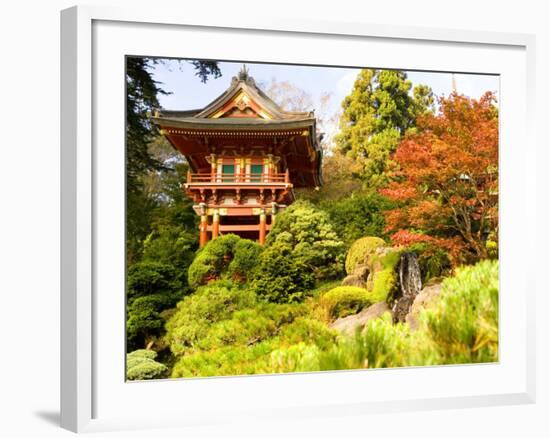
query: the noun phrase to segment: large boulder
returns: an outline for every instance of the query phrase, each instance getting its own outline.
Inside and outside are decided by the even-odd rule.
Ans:
[[[357,329],[363,329],[369,321],[379,318],[385,313],[390,311],[389,307],[385,302],[381,302],[372,305],[364,309],[359,313],[335,320],[329,327],[347,335],[353,335]]]
[[[420,312],[430,306],[433,301],[440,295],[442,288],[441,283],[435,283],[424,287],[420,292],[415,298],[411,306],[410,310],[406,316],[405,321],[410,327],[413,331],[419,329],[419,318]]]

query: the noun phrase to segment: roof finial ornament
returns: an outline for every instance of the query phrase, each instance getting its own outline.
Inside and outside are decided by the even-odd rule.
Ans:
[[[238,75],[239,80],[243,81],[247,81],[250,78],[248,68],[247,70],[246,64],[243,64],[243,65]]]

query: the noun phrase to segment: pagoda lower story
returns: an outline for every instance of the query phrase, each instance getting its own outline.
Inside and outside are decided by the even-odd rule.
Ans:
[[[294,198],[288,172],[281,174],[273,172],[273,157],[265,158],[262,172],[251,175],[237,166],[238,173],[213,173],[205,175],[189,173],[183,188],[195,202],[194,210],[200,217],[200,247],[204,246],[208,240],[214,239],[223,234],[232,233],[244,238],[258,240],[260,244],[264,243],[267,234],[275,223],[277,214],[283,210]],[[254,165],[243,166],[244,170]],[[227,158],[220,158],[226,162]]]

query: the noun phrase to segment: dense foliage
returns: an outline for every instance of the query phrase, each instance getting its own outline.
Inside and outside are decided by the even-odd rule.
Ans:
[[[385,245],[384,240],[378,237],[366,236],[355,241],[351,246],[347,254],[345,262],[345,269],[348,274],[353,274],[358,264],[362,264],[366,263],[368,258],[374,253],[376,249]]]
[[[278,303],[290,303],[303,301],[308,291],[314,287],[315,280],[312,268],[304,259],[295,257],[289,233],[280,233],[279,239],[269,245],[261,255],[252,280],[250,287],[259,297],[266,301]]]
[[[385,183],[390,162],[389,157],[395,150],[402,136],[414,126],[417,116],[425,113],[433,103],[432,91],[426,86],[417,87],[411,96],[412,83],[408,80],[405,72],[394,70],[382,70],[364,69],[359,74],[350,95],[345,98],[342,104],[343,112],[340,122],[340,131],[336,139],[338,150],[349,155],[362,164],[362,178],[368,186],[379,186]]]
[[[395,200],[401,201],[401,205],[387,214],[388,228],[394,232],[393,241],[399,244],[416,240],[435,244],[444,249],[458,262],[470,262],[488,257],[486,241],[490,233],[496,234],[498,229],[498,119],[493,94],[487,93],[479,101],[455,94],[446,99],[440,99],[440,110],[437,115],[427,114],[418,120],[418,132],[408,135],[400,144],[393,158],[399,165],[399,170],[394,173],[395,180],[382,192]]]
[[[127,379],[130,380],[142,380],[155,379],[167,377],[168,368],[163,364],[156,361],[157,353],[151,350],[136,350],[127,354],[126,357]]]
[[[322,295],[319,301],[319,305],[326,315],[328,320],[333,320],[353,314],[357,313],[365,307],[380,301],[384,301],[384,296],[381,300],[372,293],[361,287],[349,286],[339,286],[329,291]]]
[[[237,235],[229,234],[211,241],[203,248],[198,252],[193,262],[189,267],[188,280],[191,287],[195,288],[217,279],[231,279],[238,282],[247,282],[251,277],[254,269],[262,252],[263,248],[255,242],[244,239],[240,239]]]
[[[305,266],[314,274],[316,279],[322,280],[339,276],[343,270],[344,246],[333,226],[327,213],[317,208],[312,204],[306,201],[296,201],[277,217],[277,221],[267,238],[267,247],[279,244],[290,249],[290,255],[296,262]]]
[[[128,58],[127,187],[127,376],[129,380],[408,366],[497,361],[498,357],[498,261],[498,122],[498,113],[491,93],[476,101],[457,94],[439,100],[436,113],[431,89],[422,85],[413,88],[404,71],[361,70],[350,95],[343,100],[339,134],[323,141],[323,187],[295,190],[297,200],[279,213],[264,245],[227,233],[198,249],[198,220],[181,183],[190,167],[150,123],[148,113],[157,107],[162,85],[154,82],[151,70],[157,60]],[[418,313],[418,324],[394,323],[390,309],[384,315],[356,326],[354,335],[335,329],[372,313],[356,314],[376,303],[391,302],[401,290],[399,268],[403,252],[417,255],[423,283],[442,283],[442,293]],[[285,83],[273,83],[269,92],[290,109],[311,110],[313,98]],[[192,61],[200,80],[220,74],[216,62]],[[330,117],[317,116],[320,125],[331,126]],[[383,304],[372,309],[382,312],[389,307]]]
[[[152,123],[149,116],[151,112],[160,107],[158,97],[166,93],[158,82],[154,81],[152,72],[154,65],[162,61],[154,58],[134,57],[126,57],[126,170],[127,204],[126,225],[127,229],[126,240],[126,254],[128,262],[133,262],[139,259],[144,239],[151,231],[156,218],[156,210],[165,200],[160,200],[149,193],[147,179],[153,175],[157,176],[167,174],[170,178],[175,172],[174,166],[154,153],[151,146],[160,139],[157,127]],[[216,61],[191,61],[195,68],[197,75],[204,84],[210,76],[217,77],[222,75]]]
[[[352,337],[339,337],[333,345],[323,350],[303,344],[278,352],[278,362],[285,365],[281,370],[287,372],[412,366],[466,363],[485,363],[498,361],[498,261],[484,261],[475,266],[464,268],[458,271],[455,277],[445,280],[441,300],[420,313],[422,324],[418,330],[412,331],[408,325],[403,323],[394,324],[389,313],[368,323],[366,329]]]

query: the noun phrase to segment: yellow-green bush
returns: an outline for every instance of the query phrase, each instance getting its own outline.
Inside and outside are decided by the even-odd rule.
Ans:
[[[157,354],[155,351],[142,349],[128,353],[126,357],[127,377],[130,380],[145,380],[165,377],[168,370],[164,364],[155,361]]]
[[[357,265],[364,262],[376,249],[385,245],[385,242],[381,238],[368,236],[359,239],[353,243],[348,252],[346,257],[345,266],[346,272],[349,274],[353,274]]]
[[[456,275],[443,281],[443,290],[437,301],[420,313],[421,326],[417,331],[411,331],[408,325],[403,323],[393,324],[390,315],[370,321],[365,332],[356,334],[355,339],[343,338],[335,345],[311,360],[318,364],[321,370],[370,367],[371,368],[467,363],[482,363],[498,361],[498,262],[486,260],[474,266],[468,266],[457,270]],[[300,367],[308,367],[302,363]]]
[[[443,289],[439,299],[436,303],[421,314],[421,318],[430,336],[437,345],[440,354],[444,363],[469,363],[492,362],[498,361],[498,333],[499,269],[498,261],[486,260],[474,265],[458,269],[454,277],[446,279],[443,283]]]
[[[172,371],[172,377],[182,377],[257,374],[283,372],[315,370],[319,366],[312,365],[310,361],[317,353],[333,345],[337,337],[336,333],[320,322],[306,317],[298,317],[292,321],[288,321],[288,311],[292,308],[296,310],[305,306],[291,305],[267,304],[268,309],[263,319],[270,319],[276,328],[272,333],[253,337],[247,336],[241,337],[233,343],[226,345],[219,345],[209,350],[199,351],[179,357]],[[302,358],[305,348],[308,352],[306,359]],[[285,313],[287,317],[281,318]],[[304,364],[302,369],[299,364]]]
[[[195,293],[186,297],[177,305],[177,309],[167,322],[165,340],[170,346],[172,353],[177,355],[197,347],[197,343],[207,336],[214,323],[230,318],[235,311],[254,306],[256,298],[252,292],[235,287],[230,281],[219,281],[199,288]]]
[[[331,320],[353,314],[357,313],[362,309],[367,306],[374,303],[372,295],[366,289],[353,286],[339,286],[329,291],[322,295],[319,301],[319,305],[327,319]]]

